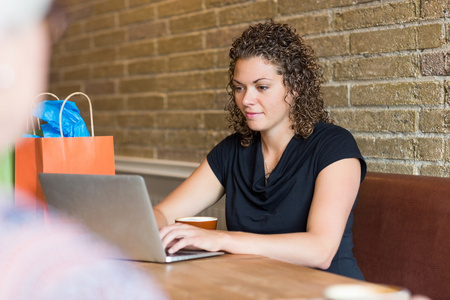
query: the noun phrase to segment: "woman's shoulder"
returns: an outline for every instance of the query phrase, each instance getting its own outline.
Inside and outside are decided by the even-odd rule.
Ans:
[[[215,147],[216,148],[227,148],[234,149],[237,151],[243,151],[245,152],[251,150],[249,149],[254,149],[259,143],[260,139],[260,135],[258,134],[257,134],[253,137],[253,141],[251,142],[249,146],[243,146],[241,142],[242,142],[242,137],[240,133],[232,133],[219,142]]]
[[[213,162],[214,158],[222,160],[223,158],[228,156],[232,153],[236,152],[237,151],[239,147],[243,147],[240,144],[240,135],[236,133],[234,133],[229,135],[216,144],[207,155],[209,163],[211,164]]]
[[[348,130],[340,126],[331,123],[319,122],[315,127],[312,135],[332,135],[339,134],[346,135],[351,134]]]
[[[313,140],[325,140],[332,139],[330,140],[339,139],[344,139],[344,140],[348,139],[353,140],[354,138],[351,132],[343,127],[334,124],[321,122],[314,127],[314,131],[308,139]]]
[[[241,145],[240,143],[241,139],[241,137],[238,133],[234,133],[227,136],[218,143],[215,147],[216,148],[234,148]]]
[[[235,132],[236,133],[233,133],[227,136],[222,140],[225,141],[233,143],[238,143],[240,144],[241,139],[241,135],[239,133]]]

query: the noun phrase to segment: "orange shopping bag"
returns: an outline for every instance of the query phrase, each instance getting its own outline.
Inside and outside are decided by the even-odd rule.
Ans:
[[[76,92],[68,96],[61,106],[60,121],[61,122],[62,111],[67,100],[73,96],[78,94],[83,95],[88,99],[90,108],[91,128],[91,136],[87,137],[31,138],[21,138],[16,142],[15,153],[15,190],[16,194],[15,201],[15,206],[23,206],[33,209],[44,208],[44,212],[48,210],[38,177],[38,173],[63,173],[86,174],[98,174],[115,175],[114,153],[113,136],[94,136],[94,132],[92,110],[91,102],[88,96],[80,92]],[[25,193],[27,197],[17,197],[17,195]],[[62,136],[62,126],[60,126]]]

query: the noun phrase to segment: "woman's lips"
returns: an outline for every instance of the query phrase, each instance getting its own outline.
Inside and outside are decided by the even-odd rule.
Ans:
[[[256,117],[260,115],[261,115],[261,113],[247,112],[245,114],[247,119],[255,118]]]

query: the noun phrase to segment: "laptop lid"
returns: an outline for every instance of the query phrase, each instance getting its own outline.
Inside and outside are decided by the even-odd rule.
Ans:
[[[116,245],[124,252],[125,256],[116,258],[160,262],[171,262],[223,254],[223,252],[189,251],[182,251],[174,255],[167,255],[162,245],[157,224],[154,215],[150,199],[144,179],[138,175],[99,175],[40,173],[39,178],[47,203],[49,207],[79,221],[111,243]]]

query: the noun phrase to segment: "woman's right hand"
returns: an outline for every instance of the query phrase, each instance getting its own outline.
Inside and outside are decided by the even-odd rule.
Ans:
[[[162,227],[160,230],[160,235],[164,249],[165,249],[171,254],[183,249],[200,249],[208,251],[218,251],[223,249],[222,244],[226,237],[227,233],[223,231],[204,229],[189,225],[180,223],[176,223],[171,225]]]

